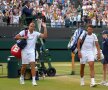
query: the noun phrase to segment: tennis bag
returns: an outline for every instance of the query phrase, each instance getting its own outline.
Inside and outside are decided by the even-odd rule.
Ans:
[[[77,29],[76,33],[74,33],[75,35],[72,36],[67,46],[68,49],[71,49],[72,52],[77,53],[77,43],[80,36],[83,33],[84,30],[82,28]],[[80,29],[80,30],[79,30]]]
[[[27,44],[27,41],[24,39],[20,40],[18,40],[16,44],[14,44],[11,48],[11,54],[16,57],[16,58],[21,59],[21,50],[24,49]],[[25,32],[25,36],[27,36],[28,31],[26,29]]]
[[[14,56],[19,59],[21,58],[21,49],[17,46],[19,45],[15,44],[11,47],[11,54]]]

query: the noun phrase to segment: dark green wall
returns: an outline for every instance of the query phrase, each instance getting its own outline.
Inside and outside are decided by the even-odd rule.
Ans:
[[[9,56],[11,56],[10,51],[11,50],[0,50],[0,62],[7,62],[8,55]]]
[[[71,61],[71,51],[67,49],[68,40],[64,39],[65,40],[58,40],[54,39],[56,40],[46,40],[46,41],[45,45],[48,50],[49,48],[50,55],[51,53],[52,61],[56,62],[54,61]],[[7,57],[11,55],[10,50],[11,46],[16,42],[14,41],[0,41],[0,62],[7,62]],[[76,62],[78,59],[79,58],[76,58]],[[101,46],[101,42],[100,40],[100,44]]]
[[[62,40],[46,40],[46,41],[45,45],[48,50],[49,48],[50,55],[51,53],[52,61],[70,61],[71,57],[70,55],[72,55],[70,53],[71,51],[67,49],[67,46],[68,40],[64,40],[66,39]],[[7,57],[11,55],[10,50],[11,46],[16,42],[11,40],[10,41],[4,40],[6,41],[0,41],[0,62],[7,62]]]
[[[66,39],[61,39],[63,40],[58,39],[60,40],[56,39],[54,40],[46,40],[45,46],[47,47],[45,48],[48,48],[50,52],[52,57],[52,61],[70,61],[71,59],[71,53],[70,55],[71,51],[67,49],[68,40]]]

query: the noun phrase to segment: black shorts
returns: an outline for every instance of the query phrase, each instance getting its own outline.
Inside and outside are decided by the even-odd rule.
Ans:
[[[108,64],[108,56],[104,56],[104,59],[102,60],[102,64]]]

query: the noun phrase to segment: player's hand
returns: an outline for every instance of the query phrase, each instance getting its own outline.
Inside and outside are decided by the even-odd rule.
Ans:
[[[98,61],[101,61],[101,55],[99,51],[97,54],[97,57]]]
[[[22,37],[25,39],[26,39],[29,37],[27,36]]]
[[[41,24],[43,28],[46,28],[46,23],[42,22],[42,24]]]
[[[82,55],[80,51],[78,51],[78,57],[81,58],[82,58]]]

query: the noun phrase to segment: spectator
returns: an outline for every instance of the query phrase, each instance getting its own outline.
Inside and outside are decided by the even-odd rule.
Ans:
[[[22,15],[25,15],[26,19],[26,24],[29,25],[29,23],[33,20],[32,16],[33,8],[30,8],[30,2],[29,1],[25,1],[25,5],[22,10]]]
[[[3,21],[3,18],[4,16],[1,10],[0,12],[0,23],[4,22]]]
[[[70,27],[70,20],[67,16],[65,19],[65,26],[66,28]]]
[[[91,21],[94,28],[96,27],[96,17],[93,17]]]
[[[51,26],[52,28],[55,27],[55,19],[53,17],[51,20]]]

